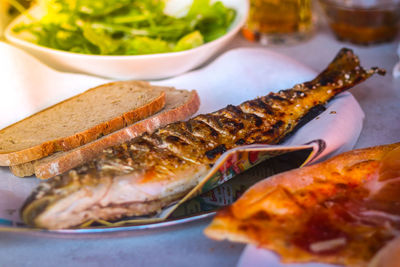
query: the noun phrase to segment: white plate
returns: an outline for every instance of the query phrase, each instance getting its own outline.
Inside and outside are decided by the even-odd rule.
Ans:
[[[313,79],[317,73],[305,66],[289,58],[262,48],[254,49],[247,48],[228,51],[219,57],[209,65],[201,69],[167,80],[155,82],[153,84],[171,85],[178,88],[197,89],[201,102],[199,113],[207,113],[224,107],[229,104],[239,104],[244,101],[282,89],[291,88],[294,84]],[[356,141],[361,131],[364,115],[358,103],[350,93],[343,93],[328,104],[326,111],[297,131],[285,144],[290,145],[300,145],[316,139],[323,139],[326,143],[327,147],[320,156],[332,155],[352,148]],[[4,225],[0,230],[9,231],[35,231],[34,229],[22,227],[18,224],[19,220],[18,210],[33,188],[40,182],[33,178],[20,179],[12,175],[7,168],[2,167],[0,171],[0,222]],[[176,221],[157,224],[123,227],[52,231],[42,230],[41,233],[66,233],[71,234],[128,231],[146,228],[165,226],[201,218],[208,215],[200,214],[187,218],[182,218]],[[66,82],[74,80],[73,86],[78,85],[80,80],[87,82],[90,77],[74,74],[53,73],[46,70],[47,75],[56,75],[56,80],[51,79],[55,85],[57,81]],[[23,64],[14,66],[14,71],[20,74],[15,79],[30,77],[34,71],[41,68],[24,68]],[[15,102],[10,104],[10,110],[1,116],[14,116],[14,109],[19,109],[18,98],[14,98]],[[28,61],[27,56],[22,53],[23,60]],[[34,90],[35,86],[30,85],[27,90]],[[41,97],[46,98],[48,94],[44,91]],[[54,88],[51,83],[46,90],[50,90]],[[328,58],[325,63],[327,64],[333,59]],[[36,73],[36,77],[42,77],[40,73]],[[18,60],[18,55],[14,55],[14,59]],[[0,91],[1,96],[7,93]],[[43,80],[37,79],[36,84]],[[93,79],[93,84],[99,81]]]
[[[239,30],[244,23],[248,12],[248,0],[220,0],[227,6],[233,8],[237,11],[236,17],[229,29],[228,33],[221,37],[213,41],[193,49],[179,52],[145,55],[120,56],[87,55],[62,51],[40,46],[22,39],[11,30],[16,24],[30,20],[24,14],[15,19],[5,30],[5,36],[8,41],[17,46],[25,50],[39,59],[44,63],[58,70],[72,72],[88,74],[116,79],[158,79],[175,76],[184,73],[201,65],[229,42]],[[29,11],[35,16],[40,18],[40,10],[36,8]]]

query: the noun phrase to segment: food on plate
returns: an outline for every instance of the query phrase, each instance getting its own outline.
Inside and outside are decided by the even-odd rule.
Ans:
[[[13,32],[22,33],[23,38],[43,46],[76,53],[106,55],[138,55],[181,51],[196,47],[219,38],[227,32],[236,15],[236,11],[224,5],[221,1],[201,0],[195,0],[188,6],[184,5],[178,1],[174,1],[177,6],[173,8],[173,1],[157,0],[125,0],[121,1],[111,0],[86,1],[66,0],[46,0],[40,1],[41,5],[35,7],[38,12],[44,13],[42,17],[14,27]],[[187,10],[178,17],[165,13],[166,5],[170,11],[175,9],[179,14],[183,10]]]
[[[80,146],[156,113],[165,106],[165,93],[162,87],[151,86],[144,82],[127,81],[110,83],[95,87],[43,110],[5,128],[0,131],[0,166],[7,166],[20,164],[39,159],[60,151],[65,151]]]
[[[196,91],[178,90],[171,87],[160,87],[165,94],[165,105],[163,109],[151,116],[105,136],[74,149],[63,152],[59,152],[39,160],[9,167],[16,176],[26,176],[35,174],[37,178],[46,179],[64,173],[70,169],[90,160],[100,153],[104,149],[113,145],[119,144],[129,140],[139,135],[144,132],[151,132],[158,128],[174,121],[187,119],[197,111],[200,105],[200,101]],[[146,88],[149,86],[147,83],[141,82]]]
[[[65,228],[75,226],[90,220],[112,220],[127,216],[147,215],[156,212],[182,197],[197,184],[200,182],[223,152],[237,146],[256,143],[274,144],[279,142],[295,129],[305,115],[324,104],[338,94],[376,73],[381,73],[377,67],[366,71],[359,64],[358,58],[349,49],[342,49],[328,68],[312,81],[296,85],[292,89],[284,90],[243,103],[237,106],[229,105],[225,108],[209,114],[199,115],[185,122],[176,122],[160,128],[151,134],[146,133],[128,142],[107,149],[96,159],[39,185],[26,201],[21,211],[22,218],[26,224],[37,227],[50,228]]]
[[[205,231],[206,235],[214,239],[221,240],[226,239],[237,242],[249,243],[262,248],[273,250],[280,255],[283,262],[320,262],[353,266],[367,266],[376,253],[389,241],[400,235],[400,143],[355,150],[341,154],[324,162],[279,174],[261,181],[250,188],[232,205],[219,212]],[[393,252],[392,245],[380,254],[396,256]],[[383,266],[382,256],[377,255],[376,266]]]
[[[372,259],[368,266],[369,267],[398,267],[400,262],[400,237],[396,237],[396,238],[390,241],[381,249],[378,252]]]

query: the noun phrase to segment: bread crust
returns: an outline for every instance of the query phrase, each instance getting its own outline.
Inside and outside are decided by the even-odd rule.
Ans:
[[[108,134],[149,116],[155,113],[163,108],[165,104],[165,93],[160,89],[160,95],[148,103],[125,113],[110,120],[70,136],[49,141],[24,149],[16,151],[10,151],[0,152],[0,166],[10,166],[30,162],[50,155],[59,151],[67,151],[97,139],[102,136]],[[111,82],[88,90],[71,98],[67,99],[28,117],[21,121],[0,130],[3,131],[12,127],[17,124],[27,120],[39,114],[49,110],[66,102],[75,99],[88,92],[104,86],[118,86],[118,84],[123,82]],[[129,81],[123,83],[129,83],[135,86],[146,87],[150,88],[151,87],[149,83],[140,81]]]
[[[34,174],[41,179],[47,179],[60,174],[92,159],[101,152],[105,148],[125,142],[139,135],[144,132],[151,132],[160,127],[175,121],[186,119],[197,111],[200,105],[200,100],[196,91],[191,91],[186,101],[175,107],[168,108],[169,104],[169,95],[167,90],[166,97],[166,105],[164,109],[149,117],[124,128],[109,134],[101,138],[67,152],[60,152],[40,160],[34,162],[10,167],[11,171],[18,176],[29,176]]]
[[[240,218],[246,214],[244,212],[249,204],[263,198],[270,191],[279,186],[290,188],[290,191],[296,191],[313,184],[317,173],[319,181],[329,181],[331,176],[329,174],[334,170],[338,172],[351,166],[353,166],[360,162],[372,160],[381,160],[386,153],[400,146],[400,142],[395,144],[383,145],[374,147],[352,150],[331,158],[321,163],[281,173],[273,176],[260,182],[253,186],[236,202],[232,208],[235,217]]]
[[[398,267],[400,264],[400,237],[397,237],[382,248],[372,259],[368,266],[369,267]]]
[[[12,174],[19,177],[23,177],[30,176],[34,175],[35,171],[34,167],[36,162],[36,160],[34,161],[28,162],[12,166],[9,167]]]

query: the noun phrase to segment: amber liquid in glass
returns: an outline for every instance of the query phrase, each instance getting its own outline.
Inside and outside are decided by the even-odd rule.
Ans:
[[[248,39],[252,41],[257,41],[271,43],[289,43],[307,38],[312,31],[312,9],[311,0],[250,0],[250,10],[248,20],[243,30],[243,35]]]
[[[326,12],[330,18],[330,25],[337,38],[340,40],[347,41],[357,44],[367,45],[372,44],[392,41],[396,36],[399,30],[400,14],[400,9],[398,5],[396,8],[383,10],[371,8],[372,9],[354,10],[342,8],[337,8],[331,7],[330,9],[326,8]]]

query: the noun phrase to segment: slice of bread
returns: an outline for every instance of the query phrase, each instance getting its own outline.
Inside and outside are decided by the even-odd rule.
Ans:
[[[10,167],[13,174],[21,177],[35,174],[38,178],[45,179],[55,176],[92,159],[104,149],[113,145],[119,144],[129,140],[137,136],[146,131],[151,132],[160,127],[175,121],[187,119],[197,111],[200,105],[200,101],[196,91],[177,90],[172,88],[164,88],[166,99],[166,104],[163,110],[150,117],[117,131],[112,133],[92,142],[66,152],[60,152],[40,160]]]
[[[153,86],[146,82],[136,81],[125,81],[109,83],[93,88],[41,111],[12,125],[0,130],[0,166],[7,166],[25,163],[48,156],[56,152],[69,150],[78,147],[147,117],[162,109],[165,104],[165,94],[161,87]]]

